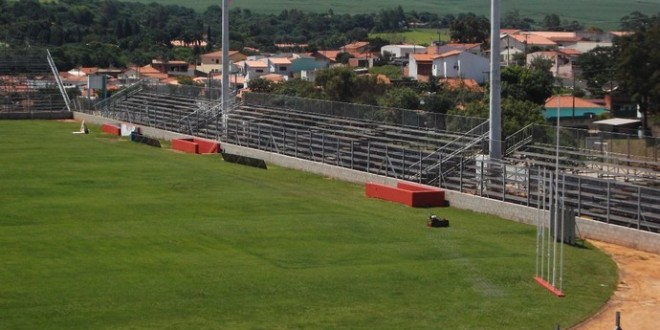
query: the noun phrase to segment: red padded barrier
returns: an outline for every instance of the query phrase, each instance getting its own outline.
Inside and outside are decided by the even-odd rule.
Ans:
[[[413,207],[424,207],[443,206],[445,205],[444,196],[444,191],[438,188],[416,184],[399,182],[396,187],[387,186],[375,183],[367,183],[365,186],[365,192],[368,197],[378,198],[404,204]]]
[[[172,149],[190,153],[203,154],[215,153],[219,153],[220,149],[220,144],[214,141],[196,138],[190,138],[186,139],[172,139]]]
[[[382,199],[386,200],[401,203],[412,207],[412,192],[398,189],[399,188],[379,184],[375,183],[367,183],[365,186],[366,191],[366,195],[369,197]]]
[[[439,188],[425,185],[407,182],[397,182],[397,188],[405,190],[413,191],[413,207],[422,207],[445,206],[445,192]]]
[[[106,133],[114,135],[121,135],[121,129],[119,126],[105,123],[101,126],[101,130]]]
[[[193,141],[199,145],[197,154],[198,153],[202,154],[215,153],[219,153],[220,145],[218,142],[214,141],[197,138],[193,138]]]
[[[173,139],[171,145],[172,149],[188,153],[198,153],[198,144],[188,139]]]

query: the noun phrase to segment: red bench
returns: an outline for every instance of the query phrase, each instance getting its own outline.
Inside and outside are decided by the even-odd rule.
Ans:
[[[220,153],[220,144],[217,142],[209,140],[197,138],[188,138],[186,139],[173,139],[171,145],[172,149],[177,150],[188,153],[203,154]]]
[[[396,187],[389,186],[375,183],[367,183],[365,186],[365,191],[367,196],[373,198],[377,198],[404,204],[413,207],[426,207],[445,206],[444,191],[438,188],[418,184],[402,182],[398,182]]]

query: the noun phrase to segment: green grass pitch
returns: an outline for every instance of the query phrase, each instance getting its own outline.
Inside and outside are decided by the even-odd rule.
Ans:
[[[80,123],[47,121],[0,121],[0,329],[475,329],[551,329],[557,322],[564,328],[596,312],[614,291],[617,268],[607,256],[589,246],[565,248],[564,298],[556,298],[532,280],[535,266],[535,228],[487,215],[452,208],[418,209],[364,197],[363,186],[270,165],[268,171],[223,162],[219,156],[190,155],[141,145],[104,134],[92,125],[90,135],[73,135]],[[424,226],[431,211],[451,220],[451,228],[431,229]]]

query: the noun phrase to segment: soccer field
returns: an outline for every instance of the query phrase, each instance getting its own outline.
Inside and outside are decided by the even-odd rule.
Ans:
[[[270,165],[268,171],[224,162],[218,155],[190,155],[141,145],[101,133],[92,125],[90,135],[73,135],[80,123],[47,121],[0,121],[0,277],[0,329],[361,329],[552,329],[557,322],[564,328],[593,314],[609,297],[616,285],[616,266],[607,256],[590,246],[565,248],[564,298],[557,298],[534,282],[536,228],[482,214],[451,208],[417,209],[365,197],[363,186]],[[424,225],[430,212],[451,219],[450,228],[429,229]]]

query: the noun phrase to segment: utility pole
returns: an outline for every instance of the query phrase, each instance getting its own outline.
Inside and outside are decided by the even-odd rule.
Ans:
[[[230,62],[229,55],[229,0],[223,0],[222,7],[222,80],[221,91],[222,117],[223,129],[226,133],[227,125],[227,118],[229,110],[229,102],[231,102],[229,92],[229,88],[230,84],[229,79]]]
[[[490,113],[489,150],[490,160],[501,160],[502,156],[501,117],[501,88],[500,84],[501,80],[500,73],[500,0],[491,0],[491,29],[490,71],[491,75],[490,84],[490,102],[489,107]]]

